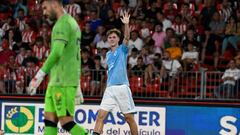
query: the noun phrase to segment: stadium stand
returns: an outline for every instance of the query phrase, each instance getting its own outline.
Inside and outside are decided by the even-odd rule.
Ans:
[[[240,101],[240,74],[237,73],[240,68],[239,60],[240,56],[239,50],[240,46],[240,0],[177,0],[150,0],[152,1],[138,0],[64,0],[64,4],[66,11],[76,19],[82,31],[81,48],[82,64],[81,87],[85,96],[96,97],[100,97],[104,90],[106,79],[106,51],[109,47],[106,41],[106,31],[112,28],[117,28],[122,30],[122,26],[119,15],[124,10],[129,10],[132,15],[130,22],[132,29],[129,45],[129,52],[128,65],[130,86],[134,97],[148,99],[153,98],[160,99],[164,98],[169,99],[187,99],[236,100]],[[0,0],[0,93],[3,95],[19,95],[26,94],[26,87],[33,76],[48,56],[50,51],[51,31],[53,23],[42,15],[41,10],[41,0]],[[222,98],[216,97],[215,93],[222,84],[226,84],[227,79],[235,82],[231,89],[227,86],[220,91]],[[42,84],[38,91],[39,96],[44,95],[47,84],[47,79]],[[93,58],[99,56],[101,65],[101,69],[97,68]],[[228,90],[232,91],[232,96],[225,96]],[[229,67],[229,63],[233,60],[235,67]],[[166,58],[165,52],[170,53],[170,58]],[[229,74],[225,78],[224,74]],[[175,63],[177,60],[179,65]],[[165,73],[161,72],[165,69]]]

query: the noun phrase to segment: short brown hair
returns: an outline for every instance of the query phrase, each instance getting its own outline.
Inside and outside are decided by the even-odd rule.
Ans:
[[[106,34],[107,38],[110,34],[115,33],[120,39],[121,35],[121,31],[115,28],[108,30]]]

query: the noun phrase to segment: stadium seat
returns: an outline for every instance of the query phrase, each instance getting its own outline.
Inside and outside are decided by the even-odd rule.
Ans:
[[[134,76],[129,79],[130,85],[130,87],[132,91],[134,94],[138,94],[144,92],[143,89],[144,79],[141,77]]]

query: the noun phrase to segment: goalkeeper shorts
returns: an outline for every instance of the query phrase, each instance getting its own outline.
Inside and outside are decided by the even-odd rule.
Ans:
[[[77,87],[70,86],[68,87],[52,86],[48,86],[45,97],[45,106],[44,111],[46,112],[50,112],[57,113],[55,114],[59,117],[68,116],[73,116],[75,111],[75,96],[77,88]]]

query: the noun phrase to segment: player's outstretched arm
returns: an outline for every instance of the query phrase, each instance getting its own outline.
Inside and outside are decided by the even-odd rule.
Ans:
[[[124,35],[123,44],[128,45],[128,43],[130,36],[130,30],[129,23],[130,15],[128,11],[124,11],[121,15],[121,18],[120,18],[122,22],[123,24],[124,22]]]

